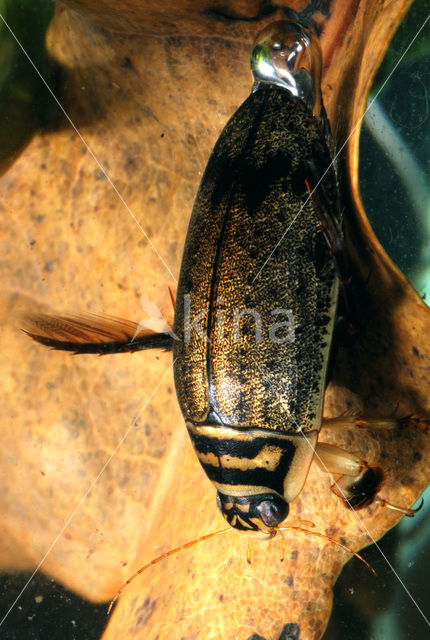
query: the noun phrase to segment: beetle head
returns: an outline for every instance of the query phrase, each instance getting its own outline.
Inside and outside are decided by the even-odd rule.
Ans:
[[[264,493],[256,495],[242,496],[230,496],[217,492],[217,505],[222,514],[229,524],[239,532],[244,533],[250,537],[255,538],[265,539],[273,537],[276,532],[275,528],[287,517],[289,510],[289,505],[282,497],[277,494],[271,493]]]

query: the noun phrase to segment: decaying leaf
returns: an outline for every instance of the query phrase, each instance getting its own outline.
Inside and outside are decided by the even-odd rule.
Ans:
[[[280,8],[267,16],[264,2],[185,0],[175,2],[70,0],[59,5],[48,38],[48,52],[61,69],[59,99],[77,130],[65,118],[33,140],[2,178],[2,352],[1,509],[4,517],[0,548],[1,567],[31,569],[45,557],[42,570],[91,601],[109,600],[132,571],[162,552],[223,526],[212,488],[195,458],[175,398],[169,353],[76,358],[32,344],[12,321],[15,310],[89,311],[142,320],[141,294],[153,301],[166,319],[173,316],[167,286],[174,286],[193,199],[208,156],[223,125],[250,91],[249,52],[254,35],[271,20],[284,17]],[[340,350],[326,400],[326,415],[337,416],[353,411],[369,416],[429,416],[429,312],[411,286],[386,256],[372,232],[360,204],[357,181],[359,124],[373,76],[409,2],[333,2],[313,16],[320,27],[324,60],[323,93],[338,147],[352,134],[343,151],[348,246],[365,321],[355,341]],[[333,545],[298,533],[286,532],[286,561],[280,564],[277,540],[255,546],[253,565],[246,564],[246,540],[233,533],[209,541],[153,567],[123,593],[104,638],[216,638],[246,640],[255,634],[263,638],[320,638],[330,613],[332,586],[348,554]],[[344,432],[335,441],[385,470],[384,498],[405,506],[412,504],[428,483],[428,435],[406,429],[399,433]],[[356,550],[381,536],[400,516],[374,505],[354,515],[329,490],[330,480],[313,467],[304,490],[291,509],[291,517],[314,521],[319,531],[344,539]],[[322,440],[334,441],[333,434],[322,432]],[[305,3],[288,3],[300,12]]]

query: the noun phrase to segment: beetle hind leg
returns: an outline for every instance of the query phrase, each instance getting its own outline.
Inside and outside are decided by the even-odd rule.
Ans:
[[[316,449],[314,458],[322,470],[341,477],[331,485],[332,491],[343,500],[346,505],[352,509],[359,509],[374,503],[400,512],[412,518],[422,506],[422,502],[417,509],[404,508],[390,503],[377,495],[383,482],[383,471],[377,467],[370,467],[365,460],[336,446],[325,443],[318,443]]]

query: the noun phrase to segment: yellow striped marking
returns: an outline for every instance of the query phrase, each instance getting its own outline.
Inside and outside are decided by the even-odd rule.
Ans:
[[[212,453],[202,453],[196,450],[197,455],[201,463],[217,467],[237,469],[244,471],[259,468],[264,468],[270,471],[274,471],[278,467],[282,454],[282,449],[276,446],[270,445],[265,445],[257,456],[253,458],[237,457],[226,455],[219,457]]]

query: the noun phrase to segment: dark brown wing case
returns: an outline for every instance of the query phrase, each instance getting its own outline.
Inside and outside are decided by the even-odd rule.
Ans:
[[[187,235],[178,288],[174,331],[179,338],[174,345],[176,390],[184,417],[193,423],[263,428],[286,432],[319,429],[325,376],[338,290],[336,271],[316,208],[320,191],[325,203],[333,203],[332,215],[340,226],[336,177],[321,124],[304,103],[283,89],[268,87],[251,94],[226,125],[212,153],[198,192]],[[310,181],[307,168],[311,165],[324,179],[310,200],[306,185]]]

